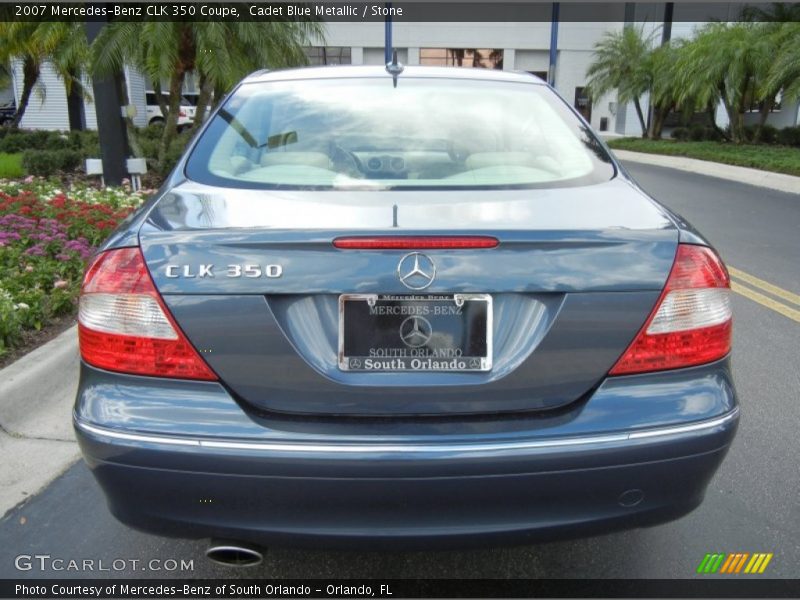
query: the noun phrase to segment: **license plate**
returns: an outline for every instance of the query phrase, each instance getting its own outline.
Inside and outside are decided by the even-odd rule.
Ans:
[[[448,372],[489,371],[492,366],[492,297],[488,294],[421,295],[410,296],[401,295],[346,294],[339,296],[339,343],[338,362],[340,370],[351,371],[393,372],[398,371],[421,372]]]

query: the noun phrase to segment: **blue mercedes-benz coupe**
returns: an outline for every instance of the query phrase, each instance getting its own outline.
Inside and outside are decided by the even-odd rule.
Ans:
[[[731,317],[728,273],[715,251],[688,223],[653,200],[632,181],[587,124],[550,87],[531,75],[474,69],[335,67],[256,73],[239,84],[206,123],[162,188],[112,235],[87,269],[78,313],[82,371],[73,420],[82,450],[116,517],[130,526],[165,535],[214,539],[208,555],[223,562],[257,563],[260,546],[298,544],[397,547],[537,540],[654,524],[676,518],[696,508],[734,438],[739,413],[730,369]]]

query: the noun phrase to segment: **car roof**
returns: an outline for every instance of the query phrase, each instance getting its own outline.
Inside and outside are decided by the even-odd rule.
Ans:
[[[391,77],[383,65],[331,65],[333,66],[311,67],[281,70],[264,70],[253,73],[244,79],[242,83],[254,83],[274,81],[349,78],[368,78]],[[424,78],[435,78],[483,80],[545,84],[541,79],[529,73],[522,71],[509,71],[480,68],[419,66],[405,66],[399,78],[407,77]]]

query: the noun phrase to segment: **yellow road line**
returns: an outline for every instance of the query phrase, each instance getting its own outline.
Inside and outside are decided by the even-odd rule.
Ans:
[[[800,306],[800,296],[747,273],[729,266],[728,270],[731,276],[750,284],[755,287],[787,301],[793,304]]]
[[[749,299],[781,314],[796,322],[800,323],[800,310],[796,310],[758,292],[742,285],[732,280],[731,285],[731,290]]]

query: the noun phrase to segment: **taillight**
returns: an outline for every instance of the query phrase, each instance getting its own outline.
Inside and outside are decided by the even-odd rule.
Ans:
[[[86,363],[104,369],[131,374],[189,379],[216,380],[216,376],[199,355],[174,321],[155,288],[139,248],[123,248],[102,253],[91,264],[84,277],[79,306],[79,337],[81,356]]]
[[[674,263],[665,287],[652,313],[633,341],[611,370],[609,375],[620,375],[686,367],[711,362],[727,355],[731,348],[732,318],[730,299],[730,281],[727,271],[718,256],[708,247],[680,244],[678,248]]]

